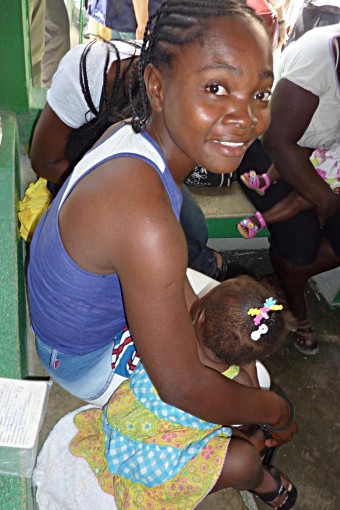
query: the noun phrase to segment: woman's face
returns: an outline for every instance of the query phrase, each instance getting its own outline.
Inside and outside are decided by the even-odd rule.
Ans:
[[[216,173],[231,172],[238,167],[248,147],[268,127],[270,116],[268,102],[273,81],[271,44],[266,33],[260,24],[247,19],[236,18],[213,18],[209,24],[204,26],[205,33],[203,38],[179,49],[174,57],[171,68],[162,71],[162,100],[161,117],[164,124],[158,141],[166,154],[170,154],[170,161],[173,169],[185,163],[191,168],[198,164]]]

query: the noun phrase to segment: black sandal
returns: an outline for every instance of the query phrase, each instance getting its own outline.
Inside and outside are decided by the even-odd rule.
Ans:
[[[272,447],[264,446],[264,447],[259,453],[259,454],[262,459],[263,466],[267,468],[271,466],[275,455],[277,451],[277,447]],[[266,429],[263,426],[259,425],[266,440],[267,439],[272,439],[273,437],[271,433]]]
[[[278,489],[267,493],[258,493],[255,491],[249,491],[256,496],[264,502],[273,508],[280,510],[290,510],[295,504],[297,497],[297,489],[283,473],[274,466],[267,466],[266,468],[270,473],[274,479],[278,484]],[[287,497],[284,503],[280,506],[273,506],[273,502],[278,498],[282,497],[284,495],[288,496]],[[287,489],[284,484],[284,480],[285,481],[292,486],[291,490]]]
[[[317,340],[313,336],[313,331],[309,324],[305,326],[298,326],[296,330],[291,332],[290,336],[296,349],[300,352],[307,355],[313,355],[317,353],[319,349],[319,345]]]

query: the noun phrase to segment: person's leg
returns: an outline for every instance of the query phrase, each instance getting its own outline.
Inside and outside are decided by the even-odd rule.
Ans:
[[[303,265],[292,264],[288,260],[281,256],[273,249],[270,252],[272,265],[278,277],[279,282],[286,295],[289,307],[297,322],[297,330],[292,333],[292,338],[296,347],[302,352],[306,354],[312,354],[318,351],[318,343],[314,337],[308,317],[307,306],[305,295],[305,291],[309,278],[323,272],[340,266],[340,257],[334,251],[329,241],[322,235],[316,258],[311,264]]]
[[[308,280],[311,276],[335,267],[339,264],[338,257],[327,241],[322,238],[317,218],[313,210],[306,210],[301,212],[292,219],[268,226],[270,233],[270,252],[272,264],[279,283],[286,296],[289,307],[298,325],[298,330],[294,334],[293,341],[297,348],[305,353],[312,354],[316,352],[318,345],[315,339],[308,320],[307,307],[304,294]],[[240,183],[245,193],[259,211],[263,214],[289,195],[293,189],[281,178],[275,185],[270,186],[263,197]],[[239,172],[243,173],[255,165],[255,170],[259,173],[264,172],[270,167],[270,161],[258,142],[252,145],[241,165]],[[335,238],[335,232],[331,235]],[[337,231],[340,231],[340,225]]]
[[[267,211],[263,213],[263,218],[267,224],[272,224],[292,219],[294,217],[299,213],[304,210],[314,209],[313,204],[308,201],[301,195],[294,191],[292,191],[288,196],[278,203],[273,207]]]
[[[307,200],[293,190],[288,196],[263,213],[256,212],[253,216],[247,217],[238,224],[238,229],[244,238],[253,238],[262,229],[267,225],[271,225],[280,222],[289,220],[295,217],[300,211],[312,209],[315,207]]]
[[[296,499],[296,491],[289,479],[277,471],[279,478],[273,476],[268,468],[264,468],[259,455],[255,448],[247,441],[240,438],[233,437],[230,442],[227,455],[219,478],[212,490],[211,493],[227,488],[231,487],[237,490],[249,490],[253,492],[262,499],[267,499],[267,504],[273,508],[277,508],[286,503],[285,509],[292,508]],[[289,500],[291,500],[291,506],[287,505]],[[267,498],[269,492],[269,498]]]
[[[203,212],[185,185],[182,186],[183,202],[180,217],[180,221],[186,237],[188,248],[188,267],[219,280],[223,280],[226,276],[226,268],[221,255],[207,246],[208,238],[208,230],[206,220]]]
[[[95,405],[103,406],[108,400],[117,387],[125,380],[127,376],[123,370],[112,369],[114,342],[110,343],[106,346],[93,352],[82,355],[69,355],[52,348],[37,338],[36,347],[38,356],[44,368],[51,378],[69,393],[76,397]]]
[[[45,4],[44,0],[29,0],[28,7],[29,7],[30,27],[31,50],[32,72],[32,79],[33,87],[42,87],[41,76],[41,68],[45,47]]]
[[[64,0],[46,0],[45,25],[45,50],[42,62],[42,85],[45,87],[49,87],[53,76],[58,66],[61,59],[67,52],[70,48],[70,30],[68,14]]]

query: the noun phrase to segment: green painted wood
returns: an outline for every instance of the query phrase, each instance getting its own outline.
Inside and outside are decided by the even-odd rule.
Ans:
[[[0,246],[0,376],[5,377],[20,378],[26,375],[25,356],[25,347],[24,343],[26,322],[23,265],[23,250],[21,241],[18,234],[17,205],[19,192],[19,164],[20,166],[17,123],[14,115],[6,115],[0,114],[2,126],[2,142],[0,148],[0,234],[1,241]]]
[[[334,297],[333,302],[334,303],[340,303],[340,292]]]
[[[244,217],[239,217],[237,218],[233,217],[231,218],[207,218],[207,222],[209,235],[209,238],[243,238],[237,229],[237,225]],[[256,237],[269,237],[269,232],[267,229],[263,229],[258,233]]]
[[[18,235],[17,218],[17,207],[20,173],[19,175],[20,164],[17,122],[14,115],[0,113],[2,129],[2,141],[0,147],[0,294],[0,377],[15,378],[23,378],[27,375],[25,342],[26,322],[25,295],[23,261],[23,247]],[[2,475],[0,479],[0,510],[33,510],[33,499],[30,480],[20,477]]]
[[[16,112],[24,112],[29,110],[29,100],[31,84],[31,66],[30,51],[29,28],[27,0],[12,0],[9,2],[4,2],[1,11],[1,27],[0,50],[1,71],[0,90],[0,110],[4,110]]]
[[[31,484],[31,480],[12,476],[0,476],[0,510],[33,510],[34,506]]]

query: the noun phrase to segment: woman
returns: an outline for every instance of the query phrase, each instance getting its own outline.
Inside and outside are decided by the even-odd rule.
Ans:
[[[100,41],[79,45],[71,49],[61,62],[53,79],[52,86],[47,93],[47,101],[35,129],[31,147],[31,159],[33,168],[39,176],[48,179],[50,191],[55,194],[81,157],[92,147],[108,126],[131,115],[129,95],[135,95],[138,89],[138,79],[133,73],[133,66],[139,59],[141,44],[136,41],[123,41],[117,40],[109,42]],[[189,260],[189,267],[221,281],[227,277],[227,265],[220,253],[207,247],[208,231],[204,214],[187,189],[183,186],[183,204],[181,212],[181,222],[187,239]]]
[[[275,439],[266,441],[268,447],[290,440],[297,430],[289,405],[279,395],[237,385],[200,363],[193,325],[188,311],[196,298],[186,278],[187,248],[179,220],[182,182],[191,169],[199,163],[217,173],[235,170],[250,145],[270,123],[268,102],[273,79],[271,45],[263,26],[254,13],[242,2],[234,0],[212,2],[168,0],[153,19],[154,26],[145,40],[139,62],[140,94],[132,106],[132,121],[112,126],[78,164],[37,227],[32,240],[28,273],[28,286],[31,322],[37,337],[37,349],[40,359],[50,375],[69,392],[85,400],[103,405],[124,378],[119,369],[119,354],[124,353],[130,341],[120,343],[116,337],[123,327],[128,326],[143,366],[163,401],[202,419],[215,423],[268,423]],[[135,367],[131,358],[130,370]]]

